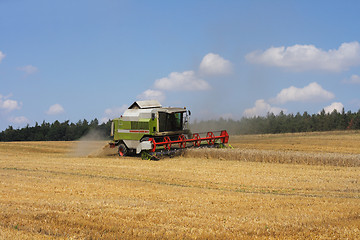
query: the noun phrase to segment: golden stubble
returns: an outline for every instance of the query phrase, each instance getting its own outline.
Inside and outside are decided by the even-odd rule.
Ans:
[[[288,163],[231,159],[225,155],[221,157],[211,156],[210,152],[216,149],[201,149],[204,155],[167,158],[157,161],[145,161],[135,157],[120,158],[112,153],[76,157],[71,154],[77,142],[19,142],[17,143],[0,143],[0,239],[132,239],[137,238],[160,239],[164,238],[211,239],[257,238],[262,239],[300,239],[311,238],[338,239],[344,238],[355,239],[360,237],[360,186],[360,168],[322,163],[318,164]],[[239,151],[244,149],[236,148],[233,151]]]

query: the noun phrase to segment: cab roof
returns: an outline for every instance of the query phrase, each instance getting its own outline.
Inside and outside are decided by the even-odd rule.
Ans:
[[[175,113],[180,112],[186,112],[186,109],[184,108],[162,108],[158,109],[158,112]]]

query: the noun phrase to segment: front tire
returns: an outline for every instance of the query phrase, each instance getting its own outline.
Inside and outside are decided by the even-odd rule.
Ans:
[[[127,156],[128,152],[128,150],[126,146],[124,145],[126,144],[121,143],[119,146],[118,151],[118,155],[121,157]]]

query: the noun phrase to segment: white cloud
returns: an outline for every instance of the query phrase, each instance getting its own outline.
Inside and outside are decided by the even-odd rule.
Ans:
[[[1,62],[5,57],[7,55],[3,54],[0,50],[0,64]]]
[[[286,112],[286,109],[282,109],[277,107],[273,107],[263,99],[260,99],[256,101],[254,107],[252,108],[246,109],[243,114],[246,117],[265,116],[268,114],[266,113],[273,113],[276,115],[280,113],[282,111]]]
[[[353,74],[349,79],[345,79],[344,78],[343,83],[354,84],[360,84],[360,76],[358,75]]]
[[[105,110],[105,114],[108,116],[115,117],[120,117],[122,114],[128,107],[127,105],[122,105],[121,107],[117,107],[109,108]]]
[[[346,70],[353,66],[360,66],[360,46],[359,42],[355,41],[356,42],[344,43],[337,49],[331,49],[327,51],[317,48],[313,45],[296,45],[288,47],[272,47],[264,51],[255,51],[246,55],[246,60],[252,63],[291,69],[296,71],[319,70],[338,72]]]
[[[172,72],[166,77],[155,80],[154,84],[154,88],[159,90],[168,91],[199,91],[208,90],[211,88],[208,82],[204,80],[201,76],[211,76],[228,74],[232,72],[232,66],[231,62],[221,57],[219,54],[209,53],[205,55],[200,64],[198,73],[192,70],[181,72]],[[165,96],[162,92],[150,89],[149,89],[144,92],[137,97],[144,99],[149,98],[149,96],[155,96],[155,99],[164,100]]]
[[[334,94],[330,92],[323,89],[318,83],[314,82],[313,82],[303,88],[297,88],[293,86],[281,90],[279,94],[273,99],[270,100],[270,102],[282,104],[292,101],[295,102],[300,101],[304,102],[309,101],[325,101],[334,98]]]
[[[128,106],[124,104],[125,105],[119,106],[121,107],[117,107],[109,108],[105,109],[104,114],[105,112],[105,116],[101,118],[100,122],[102,123],[106,123],[109,120],[115,118],[120,117],[128,107]]]
[[[50,107],[46,113],[49,115],[56,115],[61,114],[65,112],[64,108],[59,104],[55,104],[51,106]]]
[[[9,112],[14,110],[22,108],[21,107],[21,103],[15,100],[7,99],[9,98],[1,95],[0,96],[0,109],[4,110]]]
[[[161,91],[149,89],[148,89],[136,97],[139,99],[144,100],[149,100],[154,99],[159,101],[160,102],[164,101],[165,99],[165,94]]]
[[[343,108],[344,108],[343,104],[340,102],[333,102],[331,105],[327,106],[324,109],[326,114],[327,113],[331,113],[335,110],[340,113],[341,113]]]
[[[168,77],[163,78],[155,80],[154,86],[158,89],[163,90],[182,90],[189,91],[202,90],[206,90],[210,89],[210,85],[204,80],[200,78],[196,75],[194,71],[185,71],[181,73],[178,72],[174,72],[170,73]]]
[[[25,65],[27,66],[19,67],[18,70],[25,72],[26,75],[30,75],[36,73],[38,70],[38,68],[34,66],[30,65]]]
[[[23,124],[31,122],[29,120],[29,119],[23,116],[18,116],[20,117],[11,117],[9,120],[11,123],[20,125]]]
[[[209,54],[205,55],[200,64],[199,69],[200,73],[206,75],[221,75],[230,74],[232,71],[232,66],[231,62],[221,57],[220,55],[212,53],[207,53]]]

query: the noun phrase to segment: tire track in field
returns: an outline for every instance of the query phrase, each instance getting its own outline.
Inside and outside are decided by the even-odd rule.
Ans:
[[[106,176],[101,175],[87,174],[75,172],[76,173],[69,172],[46,170],[33,169],[17,168],[0,168],[5,171],[16,171],[25,172],[42,173],[58,175],[69,176],[75,176],[89,178],[94,178],[103,179],[111,181],[119,181],[138,182],[161,185],[166,186],[171,186],[185,188],[195,188],[205,190],[210,190],[241,193],[248,194],[261,194],[265,195],[288,196],[296,196],[310,198],[327,198],[350,199],[360,199],[360,194],[356,195],[343,195],[349,193],[349,191],[345,191],[337,190],[333,191],[338,193],[330,193],[331,191],[325,191],[324,194],[309,193],[305,193],[295,192],[297,190],[285,189],[265,189],[259,186],[247,186],[243,185],[239,188],[234,189],[223,187],[202,186],[198,185],[188,185],[179,183],[175,183],[160,181],[144,179],[140,179],[124,177]],[[360,193],[359,189],[351,192]],[[253,190],[257,188],[259,190]]]

